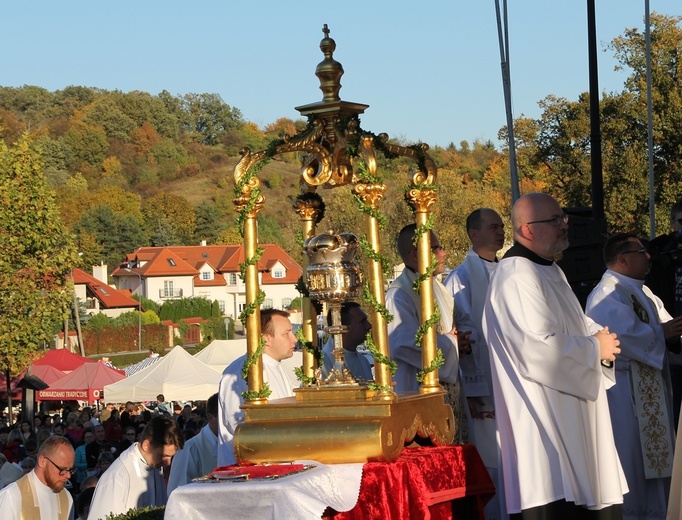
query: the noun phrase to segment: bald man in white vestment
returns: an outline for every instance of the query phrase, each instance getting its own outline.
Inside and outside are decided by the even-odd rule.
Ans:
[[[73,448],[69,440],[61,436],[51,436],[41,445],[34,470],[4,488],[0,492],[0,519],[5,520],[74,520],[74,508],[72,496],[65,488],[66,483],[75,472],[74,464],[75,456]]]
[[[262,357],[263,375],[263,383],[267,383],[272,391],[269,400],[294,396],[292,383],[282,367],[281,361],[292,357],[297,340],[293,332],[288,312],[275,309],[266,309],[261,311],[261,331],[265,344]],[[235,464],[234,443],[234,434],[237,427],[245,418],[240,406],[245,402],[242,394],[248,390],[248,385],[242,374],[242,369],[246,358],[246,354],[233,361],[225,370],[219,384],[219,411],[220,415],[218,441],[218,466]]]
[[[532,193],[519,198],[512,211],[512,223],[515,243],[500,262],[491,277],[488,298],[484,308],[484,329],[491,356],[491,369],[500,442],[507,510],[511,519],[622,518],[621,506],[627,485],[616,450],[605,389],[614,383],[614,368],[606,368],[603,363],[612,364],[620,351],[617,336],[585,316],[563,273],[553,259],[568,247],[568,219],[555,199],[543,193]]]
[[[623,352],[616,365],[616,384],[607,392],[616,445],[630,489],[623,502],[623,518],[630,520],[665,520],[673,461],[674,431],[672,401],[668,363],[667,340],[678,349],[682,330],[682,317],[673,319],[661,302],[643,282],[651,266],[649,253],[632,232],[610,236],[605,243],[603,254],[607,269],[601,280],[588,297],[585,313],[618,334]]]

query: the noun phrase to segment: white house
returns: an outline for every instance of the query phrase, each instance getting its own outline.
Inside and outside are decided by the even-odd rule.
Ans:
[[[142,247],[127,255],[124,263],[111,272],[117,288],[139,294],[160,304],[167,300],[188,297],[204,297],[212,301],[218,300],[222,314],[236,319],[246,304],[246,288],[239,275],[239,264],[244,262],[244,247],[239,245],[202,245],[196,246]],[[266,293],[263,307],[287,309],[292,301],[299,296],[295,286],[302,274],[302,267],[278,245],[265,244],[263,254],[258,263],[260,288]]]

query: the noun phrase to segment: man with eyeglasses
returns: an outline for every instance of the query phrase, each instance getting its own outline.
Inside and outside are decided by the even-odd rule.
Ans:
[[[417,374],[422,368],[421,346],[415,343],[416,332],[422,321],[420,298],[412,286],[418,276],[418,256],[414,241],[416,224],[408,224],[399,232],[397,243],[398,252],[405,265],[403,272],[391,285],[386,294],[386,306],[394,319],[388,324],[388,335],[391,357],[397,364],[397,370],[394,378],[396,392],[419,392],[419,384]],[[466,414],[468,410],[462,389],[459,374],[460,358],[470,353],[474,340],[469,337],[474,327],[468,315],[464,315],[455,308],[454,299],[452,295],[436,277],[445,271],[444,261],[446,253],[435,233],[431,231],[431,250],[436,259],[435,270],[432,275],[434,296],[440,313],[440,321],[437,325],[437,348],[442,351],[444,363],[439,369],[439,379],[446,392],[445,400],[454,409],[456,429],[455,442],[462,442],[464,433],[462,426],[467,422]]]
[[[608,237],[603,250],[604,260],[607,270],[587,299],[586,314],[594,320],[606,325],[618,335],[623,352],[616,366],[616,384],[607,392],[616,445],[630,489],[623,502],[623,513],[625,518],[665,519],[673,458],[674,426],[671,407],[672,400],[668,366],[667,342],[673,343],[678,350],[682,331],[682,317],[673,319],[661,302],[643,282],[650,268],[650,256],[638,238],[631,232]]]
[[[92,501],[88,517],[93,520],[104,520],[111,514],[117,515],[125,513],[131,509],[165,505],[167,500],[166,487],[161,469],[170,467],[172,458],[183,445],[183,437],[175,421],[166,415],[162,414],[153,417],[142,432],[141,439],[120,455],[99,478]]]
[[[615,446],[605,388],[614,384],[614,368],[607,368],[602,362],[612,364],[620,350],[616,335],[587,317],[583,312],[563,273],[554,261],[568,246],[568,223],[559,203],[546,193],[532,193],[521,197],[512,208],[514,243],[492,274],[483,314],[484,333],[490,349],[491,367],[507,509],[511,519],[561,518],[622,519],[621,505],[627,486]]]
[[[45,440],[39,450],[36,466],[32,471],[0,491],[0,515],[3,520],[73,520],[74,516],[73,500],[70,493],[65,489],[65,485],[75,471],[74,464],[75,456],[73,448],[69,440],[61,436],[52,436]]]

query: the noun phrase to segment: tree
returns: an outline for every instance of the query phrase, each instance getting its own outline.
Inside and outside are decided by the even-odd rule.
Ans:
[[[645,43],[643,35],[636,29],[627,29],[624,35],[613,40],[611,47],[620,63],[618,68],[631,70],[623,92],[604,94],[600,103],[603,172],[605,193],[605,210],[610,231],[631,231],[648,236],[648,177],[647,122],[645,71]],[[654,129],[654,177],[656,212],[659,225],[665,223],[669,207],[679,196],[679,182],[682,177],[682,57],[682,17],[669,17],[653,13],[651,18],[653,123]],[[576,102],[548,95],[540,104],[544,111],[537,124],[535,165],[545,178],[550,191],[566,206],[589,206],[591,189],[589,98],[584,92]]]
[[[241,127],[244,122],[241,112],[236,108],[232,108],[223,101],[219,94],[186,94],[183,98],[184,109],[188,115],[186,131],[195,136],[197,141],[209,145],[214,145],[218,144],[226,132]]]
[[[215,244],[220,233],[227,228],[227,219],[221,213],[213,202],[209,200],[204,200],[195,208],[196,222],[194,233],[194,238],[197,243],[203,240],[211,244]]]
[[[102,249],[102,258],[98,259],[110,265],[118,265],[123,259],[125,254],[147,243],[147,237],[143,222],[133,216],[114,211],[109,204],[100,204],[89,208],[83,215],[74,230],[79,237],[86,233],[93,236]]]
[[[0,359],[7,376],[16,374],[29,365],[44,342],[51,341],[55,324],[61,324],[67,315],[73,292],[70,274],[77,257],[72,239],[61,223],[53,195],[47,187],[39,158],[32,148],[26,133],[12,148],[0,141],[0,316]]]
[[[167,238],[162,241],[175,240],[175,243],[166,243],[157,245],[179,245],[192,243],[196,222],[196,215],[192,206],[187,199],[181,196],[162,192],[148,199],[144,209],[145,220],[149,229],[157,231],[159,235]]]

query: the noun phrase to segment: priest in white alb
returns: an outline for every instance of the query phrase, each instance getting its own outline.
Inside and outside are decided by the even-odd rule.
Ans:
[[[603,250],[606,273],[587,299],[586,314],[618,334],[622,353],[616,365],[616,384],[607,392],[616,445],[630,490],[624,498],[622,518],[630,520],[665,520],[673,461],[674,431],[671,389],[669,375],[667,341],[675,350],[679,350],[682,327],[682,317],[673,319],[661,302],[643,282],[650,268],[650,255],[634,234],[623,233],[608,237]]]
[[[292,357],[297,340],[293,332],[288,312],[275,309],[265,309],[260,312],[261,331],[265,344],[262,356],[263,376],[263,384],[267,383],[272,392],[267,399],[276,399],[294,396],[293,386],[282,366],[281,361]],[[242,394],[248,390],[248,385],[242,374],[246,354],[233,361],[225,370],[219,384],[219,407],[218,466],[235,464],[234,443],[234,434],[238,425],[244,421],[244,414],[240,407],[244,402]]]
[[[627,485],[616,450],[605,389],[614,383],[613,368],[606,368],[603,363],[612,364],[620,350],[615,335],[585,316],[563,273],[553,259],[568,247],[568,219],[555,199],[546,194],[533,193],[521,197],[512,208],[512,223],[515,243],[500,262],[491,277],[487,301],[484,308],[484,330],[491,357],[491,369],[500,442],[507,510],[512,519],[596,518],[601,519],[618,519],[622,517],[621,506]]]

